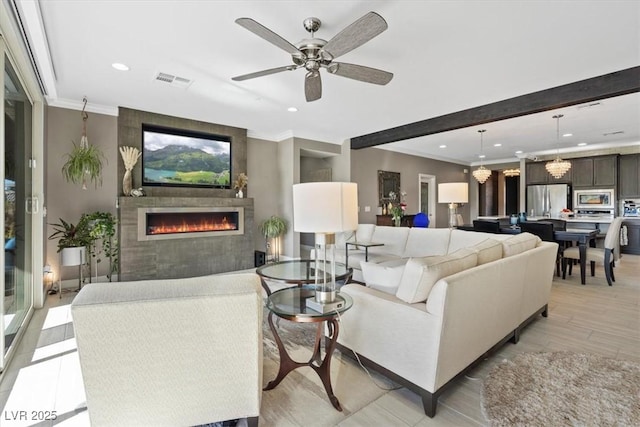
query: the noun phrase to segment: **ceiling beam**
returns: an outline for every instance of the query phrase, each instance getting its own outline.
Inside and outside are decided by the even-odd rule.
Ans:
[[[633,93],[640,92],[640,66],[627,69],[508,99],[396,127],[357,137],[351,138],[351,149],[359,149],[459,129],[565,107]]]

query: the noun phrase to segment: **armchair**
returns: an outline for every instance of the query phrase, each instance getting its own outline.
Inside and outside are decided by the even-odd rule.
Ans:
[[[73,302],[71,309],[91,426],[153,425],[158,426],[197,425],[246,417],[250,426],[258,424],[262,386],[262,300],[260,280],[256,274],[232,274],[181,279],[89,284],[83,288]]]

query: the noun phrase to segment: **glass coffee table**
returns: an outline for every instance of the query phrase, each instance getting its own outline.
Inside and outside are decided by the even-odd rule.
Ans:
[[[326,313],[320,313],[306,306],[307,298],[315,298],[315,290],[312,284],[299,287],[291,287],[278,290],[269,295],[267,299],[267,308],[269,309],[268,322],[277,344],[280,361],[279,371],[275,379],[269,382],[263,390],[270,390],[274,388],[292,371],[300,367],[307,366],[312,368],[320,377],[330,401],[337,410],[342,411],[341,405],[332,390],[330,374],[330,363],[337,340],[339,329],[338,319],[340,314],[351,308],[353,304],[352,298],[344,293],[337,293],[336,297],[342,304],[333,311]],[[315,342],[311,358],[306,362],[299,362],[292,359],[288,354],[278,334],[273,321],[274,314],[279,317],[294,322],[310,322],[317,323]],[[325,321],[327,326],[329,340],[325,345],[324,359],[321,353],[321,344]]]
[[[289,260],[265,265],[258,268],[255,272],[260,276],[262,285],[268,296],[272,293],[265,280],[275,281],[286,284],[294,284],[300,286],[314,283],[316,270],[314,260]],[[336,284],[339,286],[346,283],[350,280],[353,273],[353,268],[347,268],[345,264],[341,263],[336,263]]]

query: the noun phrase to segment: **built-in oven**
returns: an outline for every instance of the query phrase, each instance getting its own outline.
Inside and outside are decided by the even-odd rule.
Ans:
[[[574,192],[574,198],[573,209],[591,209],[598,210],[602,209],[613,210],[615,207],[615,194],[614,189],[576,189]]]

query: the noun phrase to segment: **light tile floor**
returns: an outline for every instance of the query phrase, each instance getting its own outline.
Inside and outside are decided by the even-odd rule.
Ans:
[[[345,409],[342,413],[335,411],[326,398],[321,383],[313,371],[306,369],[295,370],[274,390],[263,393],[261,420],[262,426],[449,426],[486,425],[486,420],[481,409],[480,390],[482,380],[492,366],[521,352],[562,350],[595,353],[615,358],[640,361],[640,256],[625,255],[615,270],[617,280],[613,287],[607,286],[601,267],[596,270],[596,277],[588,277],[586,286],[579,285],[579,274],[565,280],[555,279],[551,296],[549,317],[538,319],[525,329],[517,346],[509,343],[448,389],[440,398],[436,418],[428,418],[423,413],[419,396],[404,388],[385,390],[378,387],[351,359],[337,353],[332,364],[333,389]],[[36,311],[15,357],[0,383],[0,425],[9,427],[26,426],[89,426],[69,306],[75,293],[66,293],[61,300],[56,296],[48,297],[45,308]],[[277,369],[275,362],[265,359],[265,384]],[[393,384],[374,372],[372,376],[384,387],[393,388]],[[48,411],[57,413],[56,421],[37,420],[46,416]]]

